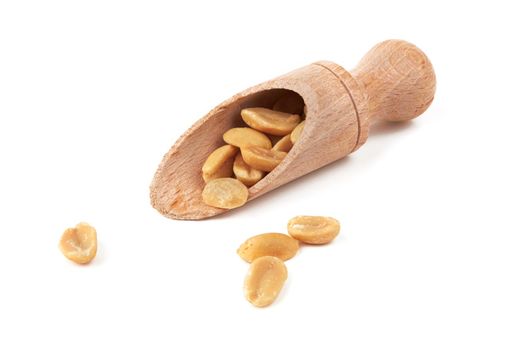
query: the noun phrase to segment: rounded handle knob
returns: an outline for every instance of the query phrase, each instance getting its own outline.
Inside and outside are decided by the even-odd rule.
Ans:
[[[425,111],[433,100],[436,86],[436,77],[431,63],[426,55],[414,45],[405,41],[397,40],[387,40],[376,45],[364,56],[352,73],[363,89],[368,102],[368,117],[375,120],[404,121],[417,117]]]

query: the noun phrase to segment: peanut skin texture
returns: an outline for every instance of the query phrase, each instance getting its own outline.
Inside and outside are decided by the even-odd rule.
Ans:
[[[225,145],[218,148],[211,153],[205,162],[202,168],[202,175],[205,182],[207,182],[213,179],[220,178],[231,177],[233,174],[233,166],[234,158],[238,151],[238,148],[230,145]]]
[[[248,108],[241,111],[241,115],[244,122],[252,128],[271,135],[283,136],[291,133],[295,127],[299,124],[301,117],[296,114],[291,114],[264,108]]]
[[[93,227],[86,223],[78,223],[75,227],[66,229],[61,238],[59,244],[59,248],[65,257],[78,264],[88,264],[95,258],[97,250],[97,236],[96,231]]]
[[[302,121],[301,123],[297,125],[295,129],[292,131],[291,136],[291,141],[294,145],[300,137],[303,131],[304,125],[305,125],[305,121]]]
[[[273,303],[282,289],[284,284],[288,277],[288,273],[283,261],[275,257],[269,256],[264,256],[253,261],[250,266],[248,273],[244,282],[244,293],[247,300],[256,307],[265,307]]]
[[[259,131],[250,128],[244,127],[242,128],[234,128],[230,129],[223,134],[223,139],[227,144],[235,146],[241,148],[252,145],[261,147],[267,149],[271,149],[272,145],[271,141],[268,136]]]
[[[220,178],[211,180],[206,184],[202,193],[202,198],[205,204],[218,208],[231,209],[242,206],[248,200],[248,190],[246,186],[237,179],[229,178]]]
[[[254,185],[264,177],[265,172],[251,167],[243,160],[242,156],[239,152],[235,158],[233,165],[233,172],[237,179],[245,185],[249,187]]]
[[[287,228],[289,235],[298,240],[305,243],[319,245],[328,243],[337,237],[340,231],[340,225],[339,221],[331,217],[315,216],[297,216],[289,220]]]
[[[257,235],[248,239],[238,248],[237,253],[242,259],[248,262],[251,262],[260,257],[267,256],[273,256],[285,261],[290,259],[297,254],[299,247],[299,242],[291,237],[287,235],[279,233],[266,233],[264,234]]]
[[[293,145],[293,144],[291,141],[291,135],[287,135],[285,136],[276,142],[272,148],[272,150],[277,151],[285,152],[289,152],[291,149]]]
[[[266,149],[261,147],[255,146],[248,146],[241,149],[241,153],[244,160],[247,164],[253,168],[268,172],[272,171],[276,166],[280,164],[283,159],[287,156],[287,152],[278,151],[271,149]]]

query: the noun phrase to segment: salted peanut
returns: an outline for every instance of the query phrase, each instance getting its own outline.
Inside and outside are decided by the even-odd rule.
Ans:
[[[223,138],[225,142],[231,145],[242,148],[243,147],[253,145],[262,147],[268,149],[272,148],[272,144],[269,138],[264,134],[259,131],[250,128],[245,127],[241,128],[233,128],[227,131],[223,134]]]
[[[289,152],[291,149],[293,145],[293,144],[291,141],[291,135],[287,135],[285,136],[276,142],[272,148],[272,150],[285,152]]]
[[[302,132],[304,127],[305,121],[302,121],[301,123],[296,126],[296,127],[292,132],[290,137],[293,144],[295,144],[299,138]]]
[[[288,233],[294,238],[302,242],[310,244],[325,244],[331,242],[338,234],[340,230],[340,225],[339,221],[331,217],[315,216],[297,216],[288,221]]]
[[[252,128],[269,134],[281,136],[289,134],[300,122],[300,115],[294,114],[286,113],[265,108],[247,108],[241,110],[241,115],[244,122]]]
[[[287,269],[282,260],[272,256],[265,256],[254,260],[250,266],[249,270],[244,282],[244,293],[247,300],[256,307],[264,307],[273,303],[282,289],[284,284],[287,279],[288,275]]]
[[[73,228],[69,228],[64,231],[59,243],[59,248],[66,258],[79,264],[86,264],[92,261],[96,255],[97,249],[97,236],[96,231],[93,227],[86,223],[79,223]]]
[[[288,154],[285,152],[270,149],[266,149],[261,147],[255,146],[249,146],[247,147],[241,148],[242,157],[247,164],[253,168],[269,172],[273,170],[284,158]]]
[[[304,106],[304,102],[300,95],[292,93],[285,95],[278,100],[273,106],[273,110],[280,111],[288,113],[301,115],[303,111]]]
[[[287,235],[279,233],[266,233],[254,236],[248,239],[238,248],[237,253],[241,258],[248,262],[251,262],[259,257],[268,256],[273,256],[285,261],[295,256],[299,248],[299,242],[291,237]]]
[[[242,182],[245,186],[252,186],[262,179],[265,174],[263,171],[255,169],[251,167],[246,163],[244,161],[241,154],[239,152],[235,158],[233,165],[233,172],[238,180]]]
[[[205,204],[218,208],[231,209],[242,206],[248,200],[248,189],[243,183],[236,179],[230,178],[219,178],[211,180],[206,184],[202,193],[202,198]]]
[[[210,180],[218,178],[231,177],[233,174],[233,166],[234,158],[238,151],[238,148],[230,145],[225,145],[218,148],[209,155],[202,168],[202,173],[204,181],[207,182]]]

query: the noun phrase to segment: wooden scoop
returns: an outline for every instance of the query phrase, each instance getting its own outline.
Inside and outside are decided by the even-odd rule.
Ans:
[[[248,202],[280,186],[356,151],[366,140],[371,122],[375,120],[404,121],[417,117],[427,109],[434,97],[436,81],[432,65],[424,53],[414,45],[404,41],[390,40],[378,44],[369,51],[353,71],[349,72],[335,63],[324,61],[314,63],[248,89],[232,97],[212,110],[183,134],[164,157],[155,175],[150,188],[151,204],[164,216],[176,219],[202,219],[221,214],[227,210],[207,206],[202,200],[202,191],[205,184],[202,178],[201,168],[208,155],[215,149],[224,144],[222,134],[229,129],[241,125],[240,110],[249,107],[270,107],[286,92],[294,92],[302,97],[306,106],[306,122],[302,135],[283,161],[263,179],[249,189]]]

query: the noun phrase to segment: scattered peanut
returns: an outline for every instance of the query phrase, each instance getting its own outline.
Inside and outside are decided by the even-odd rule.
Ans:
[[[330,217],[316,216],[297,216],[288,221],[288,231],[290,236],[279,233],[267,233],[254,236],[248,239],[238,248],[237,252],[240,257],[251,264],[244,286],[245,293],[247,300],[257,307],[269,306],[275,299],[278,293],[282,288],[284,282],[287,278],[287,271],[282,261],[288,260],[297,254],[299,247],[299,241],[310,244],[325,244],[333,240],[339,234],[340,224],[336,219]]]
[[[238,148],[230,145],[225,145],[218,148],[211,153],[205,162],[202,168],[202,172],[204,181],[207,182],[212,179],[230,177],[233,175],[233,166],[234,158],[238,151]]]
[[[223,138],[225,142],[231,145],[236,146],[241,148],[247,146],[253,145],[268,149],[270,149],[272,146],[270,139],[264,134],[259,131],[249,128],[243,127],[245,128],[233,128],[227,131],[223,134]]]
[[[273,135],[283,136],[288,134],[300,123],[300,116],[296,114],[285,113],[264,108],[249,108],[241,110],[241,116],[245,123],[254,129]]]
[[[294,238],[302,242],[310,244],[325,244],[331,242],[338,234],[340,230],[340,225],[339,221],[331,217],[315,216],[297,216],[288,221],[288,233]]]
[[[282,289],[285,282],[288,276],[287,270],[282,260],[272,256],[265,256],[254,260],[250,266],[249,270],[244,283],[244,291],[246,299],[252,304],[257,307],[264,307],[273,303]]]
[[[238,180],[242,182],[245,186],[252,186],[262,179],[265,173],[262,171],[251,167],[246,163],[244,161],[241,154],[238,153],[235,158],[233,165],[233,172]]]
[[[255,146],[248,146],[241,149],[242,156],[245,162],[250,166],[256,169],[267,171],[271,171],[284,159],[287,154],[286,152],[278,151],[271,149],[266,149],[261,147]]]
[[[208,181],[202,192],[202,197],[205,204],[218,208],[231,209],[242,206],[247,201],[248,195],[248,190],[246,186],[237,179],[229,178],[219,178]]]
[[[293,144],[291,141],[291,135],[288,134],[276,142],[272,148],[272,150],[285,152],[289,152],[291,149],[293,145]]]
[[[291,237],[287,235],[279,233],[266,233],[251,237],[247,240],[238,248],[237,253],[241,258],[248,262],[251,262],[257,258],[264,256],[274,256],[283,260],[287,260],[295,256],[299,248],[299,242]]]
[[[301,123],[297,125],[295,129],[292,131],[291,136],[291,140],[293,144],[295,144],[299,138],[302,132],[304,127],[305,121],[302,121]]]
[[[64,231],[59,243],[59,248],[66,258],[78,264],[86,264],[92,261],[96,255],[97,249],[97,236],[96,231],[93,227],[86,223],[79,223],[73,228],[69,228]]]

